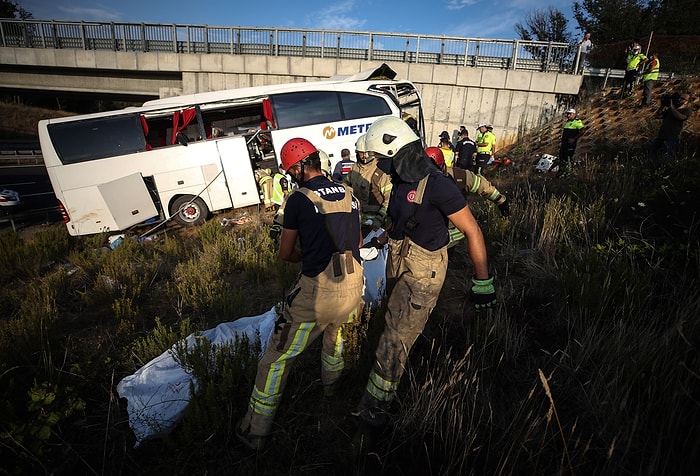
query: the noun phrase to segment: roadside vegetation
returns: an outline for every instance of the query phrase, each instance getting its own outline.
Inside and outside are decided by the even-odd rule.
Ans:
[[[201,346],[178,354],[201,384],[181,425],[171,434],[135,447],[124,400],[118,398],[115,384],[186,336],[244,316],[261,315],[277,303],[299,268],[280,261],[267,232],[272,217],[253,208],[226,214],[231,217],[249,216],[247,224],[221,226],[220,215],[198,228],[168,227],[141,241],[135,233],[111,250],[106,235],[70,238],[62,224],[46,226],[32,234],[0,233],[0,474],[440,474],[508,475],[531,474],[693,474],[700,461],[700,263],[698,203],[700,161],[693,151],[658,171],[645,164],[646,142],[593,144],[571,180],[533,172],[531,151],[524,144],[511,151],[515,166],[486,173],[511,198],[511,217],[504,220],[493,206],[475,198],[471,204],[486,236],[500,303],[494,310],[476,315],[467,295],[471,264],[462,244],[452,262],[437,308],[415,347],[388,425],[371,454],[356,459],[349,445],[356,427],[350,413],[363,391],[383,317],[381,307],[345,331],[350,344],[349,363],[336,399],[322,398],[318,342],[302,358],[292,374],[267,448],[258,455],[246,453],[233,436],[234,423],[244,412],[253,381],[255,343],[241,342],[221,347]]]

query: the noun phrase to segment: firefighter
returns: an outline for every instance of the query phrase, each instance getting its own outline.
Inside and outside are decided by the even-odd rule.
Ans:
[[[289,372],[296,358],[318,337],[322,335],[321,378],[326,396],[332,395],[343,368],[341,326],[355,318],[362,306],[363,272],[359,250],[361,240],[358,202],[347,186],[331,182],[322,172],[318,150],[307,139],[295,138],[284,144],[280,155],[284,169],[300,187],[287,198],[279,249],[279,258],[291,262],[301,262],[301,275],[284,299],[284,305],[264,354],[260,361],[247,412],[236,428],[237,437],[250,450],[259,450],[270,432],[274,417],[280,403]]]
[[[447,268],[448,222],[452,223],[467,236],[469,253],[474,267],[474,275],[470,280],[472,300],[477,310],[484,310],[494,305],[496,298],[492,277],[489,273],[487,254],[483,234],[455,182],[440,172],[427,156],[418,137],[405,122],[395,117],[385,117],[373,122],[366,135],[366,146],[375,155],[379,168],[391,176],[393,187],[388,211],[392,225],[388,232],[389,253],[386,272],[388,297],[384,331],[380,337],[365,391],[354,414],[358,419],[358,432],[355,436],[354,447],[362,452],[367,429],[376,429],[385,423],[387,407],[393,398],[404,370],[410,348],[422,331],[436,303],[444,282]]]
[[[499,192],[484,176],[477,175],[470,171],[457,167],[447,167],[441,149],[436,147],[428,147],[425,152],[444,174],[452,177],[465,198],[469,193],[478,194],[483,198],[492,202],[497,205],[503,217],[509,217],[509,203],[506,197]],[[454,246],[464,239],[465,235],[451,223],[449,223],[449,231],[450,241],[448,245],[448,256],[451,258],[454,252]]]
[[[441,149],[436,147],[428,147],[425,152],[443,173],[452,177],[465,198],[466,198],[468,193],[477,194],[497,205],[502,216],[509,217],[509,203],[506,197],[499,192],[485,177],[475,174],[468,170],[457,167],[447,167]]]
[[[356,161],[345,178],[345,183],[352,187],[353,192],[360,202],[363,228],[363,236],[367,235],[371,230],[376,230],[387,227],[387,209],[392,187],[390,177],[378,168],[373,154],[368,151],[366,145],[366,134],[359,137],[356,143]]]

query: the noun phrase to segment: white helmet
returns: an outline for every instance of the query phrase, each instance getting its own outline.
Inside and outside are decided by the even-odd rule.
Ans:
[[[321,165],[321,169],[327,176],[331,176],[332,175],[331,166],[331,162],[329,157],[327,153],[319,149],[318,149]]]
[[[366,141],[367,134],[362,134],[357,140],[355,146],[356,152],[368,152]]]
[[[366,135],[366,145],[369,150],[385,157],[393,157],[404,146],[408,144],[420,140],[407,123],[398,117],[389,116],[378,119],[370,126]]]

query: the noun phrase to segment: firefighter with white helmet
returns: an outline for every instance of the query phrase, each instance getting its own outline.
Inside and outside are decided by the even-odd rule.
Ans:
[[[388,232],[389,254],[387,261],[387,287],[388,299],[385,317],[386,324],[376,349],[375,360],[362,398],[355,413],[360,423],[356,444],[361,444],[366,428],[375,428],[385,421],[385,413],[398,387],[411,347],[422,331],[436,303],[445,279],[447,266],[448,222],[452,223],[467,236],[470,257],[474,266],[474,276],[470,280],[473,301],[477,310],[489,308],[495,303],[495,292],[489,270],[484,237],[463,196],[453,180],[439,171],[425,153],[421,141],[405,122],[396,117],[384,117],[374,122],[368,130],[366,140],[367,148],[374,153],[378,167],[390,175],[393,186],[388,212],[392,225]]]
[[[355,144],[357,161],[353,163],[349,173],[345,176],[345,183],[349,185],[360,202],[364,236],[373,229],[386,228],[387,224],[387,209],[391,192],[392,184],[389,176],[377,168],[377,164],[372,153],[366,147],[366,134],[359,137]]]
[[[341,326],[357,316],[362,307],[363,271],[359,250],[361,241],[359,211],[359,204],[347,186],[332,182],[323,174],[318,149],[306,139],[294,138],[285,143],[280,153],[282,166],[300,187],[289,195],[284,206],[284,219],[279,248],[279,258],[291,262],[301,262],[301,274],[296,283],[286,295],[283,309],[259,365],[247,412],[236,428],[237,437],[248,449],[259,450],[269,434],[293,362],[316,338],[322,335],[321,380],[324,386],[324,395],[331,396],[344,366]]]

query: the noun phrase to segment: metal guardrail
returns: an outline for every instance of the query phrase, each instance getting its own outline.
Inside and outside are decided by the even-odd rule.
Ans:
[[[43,155],[39,143],[35,141],[27,141],[17,140],[15,141],[0,141],[0,166],[36,164],[43,164]]]
[[[516,40],[508,40],[354,31],[168,24],[30,20],[0,19],[0,46],[38,48],[210,54],[229,54],[351,59],[393,62],[456,65],[470,67],[570,73],[578,69],[578,45],[563,43]]]

